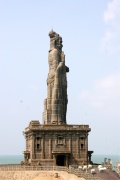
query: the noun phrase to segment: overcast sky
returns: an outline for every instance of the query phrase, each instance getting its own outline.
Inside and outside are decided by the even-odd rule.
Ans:
[[[21,154],[25,149],[25,139],[22,133],[31,120],[38,120],[42,123],[43,104],[44,100],[47,96],[47,87],[46,82],[48,71],[48,55],[50,40],[48,36],[49,31],[52,29],[61,35],[63,39],[63,50],[66,56],[66,65],[70,68],[70,72],[67,74],[68,84],[68,99],[67,122],[69,124],[89,124],[91,131],[89,134],[89,150],[93,150],[95,154],[115,154],[120,155],[120,69],[120,0],[39,0],[0,0],[0,86],[0,155],[8,154]]]

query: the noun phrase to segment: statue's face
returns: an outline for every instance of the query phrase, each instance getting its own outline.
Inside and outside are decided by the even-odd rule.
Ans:
[[[60,50],[62,50],[63,45],[62,44],[62,38],[60,38],[56,40],[56,47]]]

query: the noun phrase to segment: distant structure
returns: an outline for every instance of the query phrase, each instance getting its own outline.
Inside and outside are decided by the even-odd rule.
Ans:
[[[66,121],[67,103],[68,103],[67,92],[67,78],[66,73],[69,72],[69,68],[65,64],[65,56],[62,50],[62,40],[61,36],[52,30],[49,32],[50,42],[50,48],[48,56],[49,71],[47,81],[47,99],[44,100],[43,125],[37,120],[31,121],[28,127],[24,129],[24,133],[26,140],[26,150],[22,153],[24,153],[24,164],[39,165],[57,165],[61,166],[78,165],[91,163],[91,155],[94,151],[88,151],[88,134],[91,130],[88,125],[68,125]]]

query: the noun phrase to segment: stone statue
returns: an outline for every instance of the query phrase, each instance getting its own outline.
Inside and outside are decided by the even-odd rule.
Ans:
[[[57,33],[52,30],[52,31],[49,32],[50,42],[50,48],[48,56],[49,70],[47,81],[47,99],[45,99],[44,104],[43,123],[44,124],[66,124],[66,115],[68,99],[67,98],[67,81],[66,72],[69,72],[69,68],[65,65],[65,56],[63,51],[62,50],[62,38]]]

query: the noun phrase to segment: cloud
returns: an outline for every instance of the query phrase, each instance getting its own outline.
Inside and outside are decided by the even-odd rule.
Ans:
[[[107,8],[103,14],[103,19],[105,23],[105,30],[104,35],[102,39],[102,49],[106,52],[110,53],[114,53],[118,51],[119,51],[120,47],[120,1],[118,0],[113,0],[107,4]]]
[[[94,85],[92,89],[88,91],[87,90],[83,90],[81,93],[80,98],[81,101],[87,103],[85,104],[89,104],[89,107],[91,107],[95,110],[101,111],[104,112],[106,111],[106,113],[109,112],[113,113],[117,113],[118,115],[120,108],[120,75],[118,74],[114,74],[98,80]]]
[[[98,82],[96,82],[94,89],[94,98],[93,96],[94,101],[93,101],[95,108],[97,104],[98,106],[99,107],[104,108],[109,107],[109,109],[113,110],[113,107],[117,107],[118,103],[119,103],[118,100],[120,97],[120,92],[119,94],[120,86],[120,76],[116,75],[113,75],[106,77],[102,79],[98,80]]]
[[[118,50],[119,52],[119,44],[118,40],[119,36],[118,38],[119,35],[114,31],[116,30],[114,30],[108,29],[110,30],[106,30],[106,33],[105,31],[104,36],[102,40],[102,48],[104,51],[110,53],[108,54],[113,54],[117,52]]]
[[[103,15],[105,23],[106,22],[107,23],[112,21],[116,19],[119,14],[120,9],[119,8],[120,4],[119,0],[112,0],[112,1],[108,3],[107,8],[107,9],[104,13]]]
[[[28,88],[34,92],[38,92],[38,87],[34,85],[29,83],[28,86]]]
[[[88,89],[85,89],[81,91],[80,96],[80,103],[82,108],[81,109],[81,119],[89,124],[92,129],[92,135],[90,132],[89,143],[90,147],[94,149],[96,153],[107,153],[108,151],[108,146],[109,148],[109,153],[114,153],[112,154],[118,153],[118,149],[120,149],[120,145],[116,142],[119,140],[120,132],[119,134],[120,125],[119,121],[120,117],[120,74],[111,74],[111,75],[98,79],[93,85],[93,86]],[[112,141],[113,146],[111,146],[111,138],[113,138],[113,143]],[[100,139],[100,142],[98,143],[97,139]],[[98,146],[96,148],[96,142]],[[102,144],[102,149],[101,147]]]
[[[89,97],[89,93],[87,91],[83,90],[82,91],[80,95],[80,99],[85,99]]]

